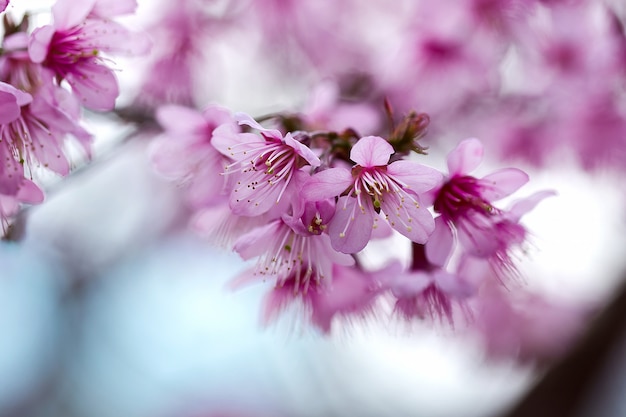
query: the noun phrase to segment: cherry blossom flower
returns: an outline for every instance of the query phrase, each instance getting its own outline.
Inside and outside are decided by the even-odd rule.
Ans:
[[[490,36],[478,26],[475,20],[463,6],[462,2],[442,0],[436,3],[428,2],[419,2],[412,14],[413,18],[395,47],[395,52],[386,54],[379,62],[382,67],[380,72],[386,75],[381,81],[389,97],[402,108],[412,108],[418,103],[421,110],[433,115],[438,114],[448,114],[458,108],[470,98],[494,91],[498,85],[498,75],[496,70],[505,50],[505,45],[500,38]]]
[[[323,232],[326,227],[327,220],[333,216],[334,208],[330,202],[308,203],[301,218],[295,219],[286,215],[244,235],[234,244],[234,250],[247,260],[257,256],[260,257],[254,272],[255,275],[276,277],[277,285],[283,285],[287,279],[294,279],[292,288],[295,292],[302,291],[306,293],[311,285],[318,285],[324,280],[332,280],[333,265],[340,265],[349,266],[354,264],[354,260],[351,256],[337,252],[332,249],[329,236]]]
[[[263,214],[278,206],[283,196],[292,194],[293,180],[299,170],[306,166],[315,167],[320,165],[320,160],[307,146],[297,140],[288,132],[284,137],[280,131],[263,127],[247,115],[240,113],[235,115],[240,125],[246,125],[258,130],[261,134],[240,133],[231,126],[223,124],[213,132],[213,145],[223,154],[234,161],[224,168],[226,175],[234,175],[234,186],[230,194],[230,206],[234,215],[253,216]],[[286,203],[291,204],[287,198]]]
[[[351,150],[350,159],[357,164],[350,170],[338,167],[325,170],[314,175],[305,183],[302,194],[306,201],[315,201],[338,197],[336,212],[329,225],[328,231],[334,249],[346,253],[356,253],[366,246],[379,219],[378,212],[383,212],[385,218],[393,228],[414,242],[425,243],[434,228],[434,222],[432,216],[426,208],[420,204],[419,194],[429,190],[439,183],[442,177],[440,172],[412,161],[396,161],[389,164],[390,158],[394,151],[391,145],[381,137],[369,136],[360,139]]]
[[[518,243],[520,232],[518,224],[510,221],[503,222],[503,212],[494,206],[493,202],[510,195],[528,181],[528,175],[516,168],[502,169],[479,179],[467,174],[481,164],[483,153],[483,146],[478,139],[471,138],[463,141],[448,155],[447,162],[450,176],[434,193],[434,210],[441,215],[437,226],[425,248],[430,259],[440,259],[442,254],[450,253],[450,247],[454,242],[452,235],[454,230],[465,251],[475,256],[486,257],[493,256],[504,248],[508,248],[511,243]]]
[[[290,305],[300,302],[305,307],[310,321],[324,332],[330,332],[332,318],[337,315],[351,315],[362,316],[372,309],[374,300],[381,290],[380,283],[384,277],[396,275],[399,270],[399,263],[373,272],[366,272],[354,267],[354,259],[349,255],[337,252],[331,247],[329,236],[323,232],[326,227],[325,219],[332,218],[334,207],[330,201],[307,203],[301,218],[295,219],[285,216],[255,229],[243,236],[235,243],[234,248],[244,259],[259,257],[256,267],[240,275],[234,282],[235,287],[267,276],[276,277],[275,286],[266,298],[262,317],[264,324],[268,324]]]
[[[441,320],[445,318],[449,323],[453,325],[453,303],[462,304],[475,294],[476,289],[456,273],[451,273],[441,268],[435,268],[431,271],[419,271],[407,272],[397,277],[391,286],[392,295],[396,298],[395,310],[403,317],[408,320],[416,318],[423,319],[427,318],[432,320],[437,319]]]
[[[395,299],[394,311],[406,320],[419,319],[441,320],[446,319],[451,326],[453,324],[454,306],[458,305],[463,311],[467,310],[466,304],[469,299],[477,293],[477,279],[469,279],[461,272],[457,271],[451,272],[446,269],[448,254],[443,255],[440,260],[432,261],[428,259],[424,245],[413,243],[412,248],[412,259],[410,270],[384,277],[383,287],[389,290]]]
[[[135,55],[147,52],[149,45],[148,39],[141,35],[133,33],[121,25],[109,19],[123,13],[133,11],[137,3],[132,0],[114,2],[110,0],[89,0],[78,2],[71,0],[58,0],[52,8],[54,24],[37,28],[31,35],[28,49],[31,60],[53,71],[59,82],[65,80],[71,87],[73,92],[85,106],[94,110],[111,110],[119,93],[117,80],[113,72],[106,64],[105,59],[101,56],[101,52]]]
[[[5,185],[0,188],[0,192],[13,194],[19,183],[19,177],[23,175],[24,165],[31,169],[40,166],[51,170],[60,175],[64,176],[68,174],[70,169],[69,162],[63,151],[63,145],[68,134],[74,135],[89,155],[91,137],[78,123],[78,109],[74,108],[72,99],[67,99],[65,91],[48,83],[39,89],[36,94],[32,95],[16,90],[14,92],[21,107],[19,117],[8,123],[0,125],[0,148],[4,156],[4,175],[0,175],[0,182]]]
[[[43,193],[31,180],[24,178],[24,168],[20,160],[15,159],[15,149],[12,145],[12,137],[5,137],[6,132],[10,130],[13,125],[19,125],[22,117],[21,106],[29,104],[32,100],[32,96],[5,83],[0,83],[0,158],[4,162],[0,167],[0,220],[3,230],[6,231],[7,219],[16,214],[19,208],[20,203],[37,204],[42,202],[44,198]]]

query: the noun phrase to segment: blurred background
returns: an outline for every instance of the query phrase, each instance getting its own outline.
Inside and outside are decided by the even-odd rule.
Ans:
[[[24,233],[21,241],[0,244],[0,415],[56,417],[365,416],[488,416],[529,415],[626,416],[623,320],[623,291],[625,232],[623,169],[626,135],[623,94],[623,33],[614,28],[624,23],[624,4],[598,1],[546,2],[452,0],[439,3],[401,1],[388,8],[383,1],[359,2],[186,0],[177,2],[143,0],[134,15],[121,20],[135,30],[147,30],[155,43],[150,56],[115,59],[122,91],[116,114],[85,114],[95,139],[94,161],[85,167],[77,156],[75,173],[62,180],[41,174],[48,194],[45,204],[27,209],[17,220]],[[193,210],[184,205],[184,187],[156,175],[150,160],[151,144],[160,131],[149,116],[162,103],[176,103],[201,108],[212,102],[257,116],[278,111],[301,111],[324,119],[330,124],[352,120],[352,115],[372,114],[371,119],[355,121],[363,131],[375,128],[382,115],[382,96],[390,99],[399,114],[415,108],[431,115],[429,163],[443,169],[447,152],[460,140],[473,135],[485,140],[487,158],[480,172],[511,165],[520,166],[532,176],[523,193],[552,188],[559,194],[541,203],[523,222],[532,233],[531,245],[520,261],[525,290],[491,340],[475,329],[403,322],[381,316],[337,324],[327,336],[287,315],[268,328],[260,325],[259,313],[267,285],[231,291],[226,284],[247,266],[233,252],[214,246],[187,226]],[[30,9],[35,26],[49,22],[51,1],[13,0],[7,11],[17,16]],[[470,12],[493,6],[488,28]],[[567,43],[570,65],[556,58],[548,52]],[[441,63],[432,57],[458,53],[454,62]],[[335,98],[323,100],[328,83],[337,91]]]

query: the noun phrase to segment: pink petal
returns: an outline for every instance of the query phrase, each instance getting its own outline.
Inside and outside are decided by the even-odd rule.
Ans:
[[[91,45],[94,50],[123,55],[132,56],[143,55],[149,52],[152,46],[152,42],[146,33],[140,32],[133,32],[122,25],[116,22],[108,20],[91,20],[81,28],[82,35],[91,39]]]
[[[313,222],[318,214],[323,224],[327,224],[332,218],[335,212],[335,203],[334,199],[327,199],[313,202],[306,202],[301,213],[297,214],[297,218],[301,218],[301,224],[308,225]],[[307,180],[311,177],[305,174]],[[302,227],[306,230],[306,227]]]
[[[67,175],[70,169],[68,161],[61,149],[59,142],[59,138],[55,138],[54,135],[51,135],[49,130],[43,129],[38,124],[31,124],[29,127],[33,143],[33,152],[39,162],[45,167],[63,176]]]
[[[6,124],[11,122],[19,118],[21,113],[20,106],[18,106],[16,97],[12,94],[4,91],[0,91],[0,124]]]
[[[43,62],[47,56],[49,47],[54,31],[54,27],[50,25],[41,27],[34,30],[29,38],[28,51],[30,58],[33,62],[38,64]]]
[[[225,180],[223,175],[221,175],[222,171],[219,161],[221,161],[222,156],[216,150],[208,150],[202,153],[206,156],[200,160],[206,161],[192,174],[195,175],[187,190],[187,199],[192,208],[204,208],[221,203],[220,195],[225,194]]]
[[[31,35],[25,32],[18,32],[11,35],[8,35],[3,41],[2,45],[4,49],[9,50],[23,50],[28,48],[29,39]]]
[[[293,148],[296,152],[299,155],[307,161],[311,166],[316,167],[320,166],[321,162],[319,158],[314,154],[312,150],[305,145],[300,142],[293,139],[291,133],[287,133],[284,138],[285,144]]]
[[[360,132],[375,132],[381,124],[380,120],[381,118],[379,112],[370,104],[339,104],[336,108],[332,110],[331,117],[327,124],[329,130],[341,131],[346,126],[350,126]]]
[[[134,13],[137,7],[137,0],[97,0],[92,10],[91,14],[100,17],[104,18],[108,18],[126,14]]]
[[[165,129],[176,134],[185,133],[194,133],[199,131],[206,126],[207,122],[203,115],[196,110],[187,107],[176,105],[165,105],[158,108],[156,112],[156,118],[160,125]]]
[[[386,193],[381,203],[381,209],[386,215],[389,223],[394,229],[414,242],[423,244],[427,241],[429,236],[434,230],[435,224],[431,213],[425,208],[421,206],[417,207],[409,201],[403,202],[398,200],[399,198],[396,194]]]
[[[57,0],[52,9],[54,20],[54,26],[58,29],[67,29],[79,25],[84,22],[95,5],[96,0],[83,0],[79,1],[71,0]]]
[[[149,152],[151,161],[157,172],[164,177],[175,180],[182,180],[189,174],[190,168],[182,156],[189,157],[189,155],[186,151],[186,147],[166,136],[163,136],[154,141],[151,145]]]
[[[244,260],[247,260],[263,254],[268,250],[268,242],[272,242],[276,239],[281,226],[286,227],[279,219],[263,226],[256,228],[240,237],[236,242],[233,248]]]
[[[64,88],[54,85],[51,83],[46,82],[37,92],[37,96],[40,97],[65,114],[67,118],[77,121],[81,119],[83,115],[83,110],[77,98],[69,91]],[[53,77],[50,74],[50,79]]]
[[[42,203],[44,199],[44,195],[42,190],[34,183],[30,180],[24,179],[19,189],[17,196],[18,200],[21,202],[29,204],[37,204]]]
[[[470,283],[473,287],[478,288],[486,281],[491,281],[493,273],[492,267],[489,261],[484,259],[466,254],[462,254],[458,262],[457,270],[457,274],[461,275],[466,282]]]
[[[72,131],[71,133],[77,140],[82,149],[85,153],[86,157],[90,159],[92,158],[92,150],[93,136],[86,130],[80,126],[77,125]]]
[[[9,0],[3,0],[1,1],[0,2],[0,12],[3,12],[5,10],[9,3]]]
[[[88,156],[90,155],[91,135],[78,124],[79,114],[74,114],[75,101],[70,93],[58,87],[48,86],[42,86],[34,97],[29,109],[31,114],[35,115],[40,123],[34,123],[30,126],[33,142],[37,143],[34,153],[43,155],[43,163],[63,176],[70,170],[61,148],[63,140],[67,133],[72,134],[79,142]]]
[[[425,248],[427,259],[432,263],[443,268],[452,254],[452,250],[454,246],[454,238],[452,230],[446,221],[440,216],[435,219],[435,230],[426,243]]]
[[[86,62],[76,67],[76,71],[67,75],[66,79],[72,88],[73,93],[78,97],[82,105],[92,110],[107,111],[114,108],[116,99],[119,94],[119,90],[117,80],[112,70],[106,67],[93,62]]]
[[[393,234],[393,230],[389,223],[384,220],[383,215],[379,214],[374,217],[374,224],[372,234],[370,238],[372,240],[390,238]]]
[[[394,152],[393,147],[383,138],[375,136],[368,136],[359,139],[350,152],[350,159],[363,167],[385,166],[389,161],[390,157]]]
[[[291,304],[296,301],[299,294],[295,294],[294,291],[293,286],[285,286],[281,287],[277,286],[267,293],[263,302],[261,316],[261,323],[263,326],[267,326],[273,321],[277,319],[282,311],[283,311]],[[309,301],[309,296],[304,299],[305,304]],[[250,278],[257,278],[255,275]]]
[[[32,102],[32,96],[25,92],[16,88],[8,83],[0,82],[0,91],[3,92],[8,93],[14,97],[12,98],[4,97],[12,102],[15,101],[19,107],[24,106]]]
[[[325,266],[339,265],[342,266],[352,266],[356,263],[354,257],[348,254],[335,251],[332,247],[330,237],[326,234],[321,234],[323,235],[311,236],[312,243],[317,248],[315,253],[324,254],[318,262]],[[324,268],[326,271],[328,268]],[[330,277],[332,275],[326,275]]]
[[[545,191],[540,191],[532,195],[521,200],[515,202],[511,207],[508,214],[507,218],[514,222],[517,222],[524,215],[534,209],[535,206],[546,198],[556,195],[556,192],[552,190],[543,190]]]
[[[459,275],[450,273],[442,269],[433,272],[432,275],[437,286],[448,295],[458,299],[465,299],[475,294],[478,289],[465,280]]]
[[[275,129],[268,129],[259,124],[259,123],[246,113],[238,112],[234,114],[234,119],[241,125],[247,125],[266,134],[267,135],[278,140],[282,140],[283,137],[280,131]]]
[[[289,191],[296,191],[290,194],[291,216],[294,219],[298,219],[304,215],[307,203],[303,198],[300,193],[305,183],[310,177],[310,175],[305,168],[295,171],[290,181],[290,187],[293,187]],[[334,213],[334,199],[333,203],[327,202],[331,207],[328,213],[328,217],[323,215],[326,213],[320,212],[325,224],[331,218]],[[287,216],[281,213],[281,217],[286,218]],[[313,216],[309,217],[309,222],[312,221]],[[299,225],[303,225],[301,221]]]
[[[389,284],[395,282],[395,279],[401,275],[405,272],[405,268],[402,264],[398,259],[392,259],[382,268],[372,272],[371,275],[372,279],[381,286],[381,290],[385,290]]]
[[[0,166],[0,194],[11,196],[15,196],[18,192],[22,179],[23,181],[24,171],[23,166],[16,160],[12,153],[8,148],[6,141],[0,144],[0,158],[3,162]]]
[[[413,272],[411,273],[404,273],[395,276],[390,286],[393,295],[397,298],[406,298],[413,297],[419,294],[431,284],[433,280],[430,273],[422,272]]]
[[[212,133],[211,143],[219,152],[228,157],[234,158],[235,154],[233,148],[237,148],[237,151],[242,151],[248,148],[257,148],[259,143],[265,143],[264,139],[258,135],[250,133],[240,133],[238,126],[228,124],[224,124],[214,129]]]
[[[235,191],[231,192],[229,200],[229,205],[233,214],[240,216],[257,216],[267,212],[274,207],[278,205],[282,190],[285,184],[282,181],[269,188],[266,192],[262,194],[257,190],[252,187],[242,186]],[[244,176],[240,176],[242,184],[247,181]],[[290,194],[286,190],[281,201],[285,201],[285,194]]]
[[[328,227],[328,233],[331,239],[332,247],[336,250],[343,253],[355,253],[361,251],[367,244],[372,233],[375,213],[372,206],[365,206],[362,211],[358,206],[356,198],[345,196],[339,199],[336,206],[336,212]]]
[[[0,124],[8,123],[13,121],[19,117],[21,113],[20,107],[24,106],[30,103],[34,99],[31,95],[14,87],[10,84],[0,82]]]
[[[342,193],[353,183],[353,179],[349,170],[341,168],[331,168],[315,174],[306,182],[301,191],[301,196],[307,201],[321,201],[330,198],[338,197]]]
[[[317,268],[317,272],[321,274],[327,283],[331,283],[335,282],[334,271],[334,266],[344,266],[349,267],[354,265],[355,261],[353,255],[338,252],[332,248],[330,237],[326,234],[321,234],[323,235],[311,236],[308,239],[310,243],[311,251],[311,258],[315,263]]]
[[[494,254],[500,247],[501,241],[496,238],[497,231],[490,222],[491,221],[480,215],[473,215],[472,218],[457,224],[457,236],[460,243],[469,254],[480,257],[488,257]]]
[[[4,219],[10,217],[14,215],[18,212],[19,208],[19,202],[15,196],[11,195],[4,195],[0,194],[0,219]]]
[[[216,126],[227,123],[234,123],[233,115],[232,117],[230,110],[215,104],[211,104],[206,107],[202,112],[203,117],[212,124]]]
[[[516,168],[506,168],[494,172],[482,178],[480,181],[481,186],[483,186],[482,194],[485,199],[492,202],[503,198],[511,194],[516,191],[522,186],[528,182],[529,178],[526,173]]]
[[[412,161],[401,160],[394,162],[388,166],[387,173],[392,177],[407,185],[409,189],[418,194],[424,193],[440,184],[443,180],[443,174],[437,170]]]
[[[454,150],[449,153],[447,160],[448,169],[451,176],[461,174],[466,174],[476,169],[482,160],[484,151],[482,143],[478,139],[470,138],[460,142]]]
[[[335,266],[333,270],[334,279],[333,279],[330,290],[313,293],[310,299],[310,303],[312,308],[312,314],[311,318],[312,322],[325,332],[330,332],[332,320],[336,315],[362,315],[372,308],[372,304],[379,292],[371,275],[360,271],[354,268]]]

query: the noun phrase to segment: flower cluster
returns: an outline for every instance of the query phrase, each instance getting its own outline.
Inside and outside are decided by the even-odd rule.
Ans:
[[[109,60],[103,54],[137,54],[146,52],[150,44],[147,38],[140,34],[134,33],[112,20],[116,16],[133,12],[136,6],[135,0],[114,1],[91,0],[78,3],[67,0],[58,0],[52,9],[53,23],[33,29],[29,25],[28,14],[17,24],[9,15],[5,16],[4,36],[0,58],[0,154],[3,162],[0,167],[0,218],[5,232],[10,217],[16,213],[21,203],[36,204],[44,199],[43,191],[32,180],[40,167],[65,177],[69,172],[71,164],[66,152],[67,138],[74,138],[87,157],[91,156],[92,135],[82,126],[82,107],[99,111],[113,110],[119,91],[118,84]],[[3,2],[0,6],[4,10],[9,2]]]
[[[165,132],[154,144],[152,155],[157,171],[185,186],[188,201],[195,214],[193,223],[197,229],[235,251],[245,260],[257,259],[255,266],[234,280],[234,286],[269,278],[274,286],[266,298],[263,317],[267,323],[291,304],[301,305],[311,323],[327,333],[335,316],[361,316],[375,309],[379,301],[393,299],[398,313],[407,318],[444,318],[452,322],[456,306],[462,306],[483,284],[482,276],[473,276],[461,262],[452,265],[450,257],[479,259],[493,266],[502,281],[516,270],[510,252],[525,243],[526,231],[519,218],[550,193],[540,193],[514,204],[510,209],[498,208],[494,203],[514,192],[529,179],[523,171],[513,168],[503,169],[482,178],[473,177],[470,173],[481,161],[483,149],[478,139],[464,139],[448,156],[448,176],[415,158],[426,159],[425,150],[417,141],[424,135],[428,119],[413,112],[393,126],[391,134],[386,136],[361,136],[351,126],[339,131],[311,129],[308,115],[271,115],[264,120],[273,127],[266,127],[247,115],[212,106],[201,112],[177,105],[161,107],[157,116]],[[393,234],[404,236],[412,247],[412,259],[408,268],[403,267],[401,258],[390,258],[381,270],[363,267],[363,251],[372,240],[383,239]],[[387,104],[388,117],[393,120],[392,108]]]
[[[157,45],[128,108],[115,110],[118,116],[152,138],[155,119],[165,131],[154,140],[151,157],[158,172],[184,187],[185,202],[192,214],[191,225],[202,235],[256,263],[232,284],[270,280],[273,287],[266,297],[263,318],[268,323],[289,307],[302,306],[307,320],[326,333],[335,319],[384,311],[386,302],[403,320],[428,319],[453,323],[458,315],[474,315],[485,293],[503,295],[502,288],[520,280],[516,262],[529,237],[521,218],[552,192],[539,192],[506,205],[501,203],[529,181],[526,172],[507,167],[483,176],[474,175],[487,145],[492,155],[543,164],[555,149],[565,146],[589,169],[606,161],[623,170],[626,118],[623,88],[626,15],[603,1],[454,0],[403,2],[389,8],[387,2],[343,0],[327,5],[309,0],[260,0],[248,5],[236,0],[220,3],[184,0],[159,7],[149,31]],[[44,198],[37,176],[42,169],[66,176],[73,167],[66,148],[72,140],[91,158],[92,137],[85,127],[83,111],[113,111],[120,88],[109,56],[143,54],[151,47],[148,38],[121,25],[116,18],[136,11],[136,0],[56,0],[49,24],[32,28],[28,15],[18,22],[5,13],[0,65],[0,214],[4,230],[22,203],[39,204]],[[192,107],[209,91],[216,102],[227,102],[228,89],[242,80],[229,78],[231,71],[248,73],[255,94],[241,94],[242,101],[253,100],[264,87],[278,98],[281,92],[264,70],[269,69],[288,88],[313,82],[312,98],[296,113],[280,112],[257,118],[213,104],[200,112]],[[373,264],[366,254],[378,243],[403,239],[411,255],[381,254]],[[447,153],[447,173],[433,168],[442,159]],[[10,2],[0,2],[1,13]],[[423,113],[409,110],[417,105]]]

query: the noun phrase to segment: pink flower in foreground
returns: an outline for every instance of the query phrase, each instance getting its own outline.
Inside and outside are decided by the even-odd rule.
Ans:
[[[306,293],[311,285],[318,286],[323,280],[332,281],[333,265],[342,265],[349,266],[354,264],[354,260],[351,256],[336,252],[332,249],[328,235],[322,233],[326,225],[326,219],[332,217],[334,207],[329,202],[315,204],[308,204],[302,217],[298,219],[294,219],[288,216],[275,220],[244,235],[234,244],[234,250],[247,260],[259,256],[260,258],[254,271],[254,275],[267,276],[275,276],[277,280],[277,285],[282,286],[288,280],[293,280],[292,287],[294,292],[302,291]]]
[[[141,35],[133,33],[121,25],[107,18],[132,11],[137,3],[132,0],[120,0],[116,2],[109,0],[86,0],[78,2],[71,0],[58,0],[52,9],[55,24],[41,27],[33,31],[29,44],[29,54],[33,62],[39,63],[53,71],[58,81],[66,80],[83,105],[94,110],[111,110],[119,93],[117,80],[112,70],[106,65],[101,53],[121,53],[131,55],[146,53],[150,45],[148,40]]]
[[[9,3],[9,0],[0,0],[0,12],[3,12],[7,7]]]
[[[224,168],[226,175],[233,175],[234,186],[230,196],[230,206],[234,215],[255,216],[268,212],[279,203],[285,194],[290,194],[288,189],[293,187],[293,180],[299,170],[306,166],[316,167],[320,165],[320,160],[309,148],[297,140],[289,132],[284,136],[277,130],[264,128],[249,116],[241,113],[235,115],[241,125],[247,125],[259,131],[260,134],[246,133],[240,133],[231,126],[227,125],[220,126],[213,133],[213,145],[223,154],[234,161]]]
[[[24,165],[30,169],[40,166],[51,170],[63,176],[68,174],[70,169],[69,162],[63,151],[63,145],[68,134],[73,135],[80,143],[89,156],[91,136],[78,124],[78,109],[73,107],[74,101],[68,98],[69,93],[50,84],[39,89],[36,94],[30,95],[14,89],[18,103],[21,107],[19,117],[8,123],[0,124],[0,150],[4,164],[0,166],[0,193],[13,195],[24,175]]]
[[[315,174],[304,185],[302,194],[306,201],[315,201],[338,197],[336,212],[327,229],[334,249],[346,253],[356,253],[366,246],[379,219],[378,212],[384,213],[386,219],[393,228],[414,242],[425,243],[434,228],[434,221],[428,210],[420,204],[419,194],[429,190],[439,183],[442,177],[441,173],[433,169],[411,161],[398,161],[388,164],[394,149],[384,138],[369,136],[360,139],[351,150],[350,159],[357,164],[351,170],[340,168],[331,168]]]
[[[501,169],[480,179],[467,174],[478,166],[483,157],[483,147],[479,140],[473,138],[462,141],[448,156],[447,162],[450,176],[439,189],[435,190],[434,211],[441,214],[434,232],[426,246],[428,257],[432,259],[441,259],[443,254],[449,254],[454,243],[453,229],[464,249],[471,255],[482,257],[490,257],[514,243],[519,243],[520,235],[520,227],[515,221],[504,221],[503,211],[496,208],[492,203],[511,194],[528,181],[527,174],[516,168]]]
[[[5,133],[9,131],[12,125],[21,121],[21,106],[29,104],[32,100],[32,96],[17,89],[6,83],[0,83],[0,158],[3,162],[0,166],[0,219],[3,229],[6,229],[6,219],[17,213],[20,203],[36,204],[42,202],[44,197],[42,191],[31,181],[24,177],[24,168],[20,160],[16,160],[14,154],[15,148],[11,146],[12,142],[10,137],[5,137]]]

